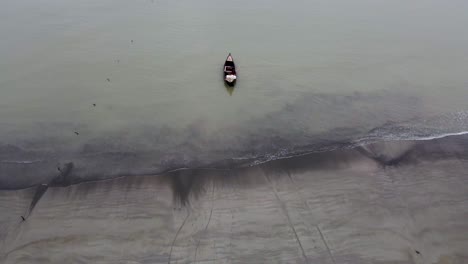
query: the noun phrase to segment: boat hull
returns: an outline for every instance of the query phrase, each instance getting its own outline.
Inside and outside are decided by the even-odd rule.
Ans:
[[[236,83],[237,79],[237,77],[236,66],[232,57],[230,53],[229,53],[228,57],[227,57],[223,67],[223,71],[224,79],[225,84],[231,87],[233,87]],[[233,81],[228,81],[228,77],[229,76],[230,76],[231,80],[233,75],[236,79],[232,80]]]

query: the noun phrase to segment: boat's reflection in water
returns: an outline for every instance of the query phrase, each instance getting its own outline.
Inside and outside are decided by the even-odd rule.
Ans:
[[[226,90],[231,97],[234,91],[234,86],[229,86],[225,81],[224,84]]]

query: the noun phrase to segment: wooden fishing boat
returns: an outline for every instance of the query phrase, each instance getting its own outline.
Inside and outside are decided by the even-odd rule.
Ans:
[[[237,78],[236,67],[233,59],[231,55],[231,53],[230,52],[228,56],[226,59],[223,70],[224,74],[224,79],[225,83],[229,86],[234,86],[236,82]]]

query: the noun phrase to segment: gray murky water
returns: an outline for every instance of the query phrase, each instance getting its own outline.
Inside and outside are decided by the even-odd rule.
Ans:
[[[153,173],[175,168],[204,166],[226,160],[244,158],[275,157],[299,151],[313,150],[328,143],[362,140],[373,130],[373,137],[398,139],[428,137],[468,131],[468,36],[465,32],[468,21],[466,1],[294,1],[178,1],[157,0],[151,1],[46,1],[2,1],[0,13],[0,158],[2,169],[0,186],[14,188],[42,182],[67,161],[75,164],[76,177],[83,179],[131,174]],[[239,68],[239,82],[231,96],[222,84],[221,67],[228,52],[232,52]]]

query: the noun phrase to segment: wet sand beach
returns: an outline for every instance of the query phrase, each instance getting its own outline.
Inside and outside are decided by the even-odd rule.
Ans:
[[[12,191],[0,191],[0,236],[1,240],[0,255],[3,263],[440,263],[467,263],[468,231],[468,136],[464,135],[426,141],[406,141],[378,143],[360,148],[339,150],[274,161],[256,166],[230,170],[184,170],[157,176],[139,176],[84,183],[65,187],[49,187],[24,222],[20,216],[26,215],[37,188]]]

